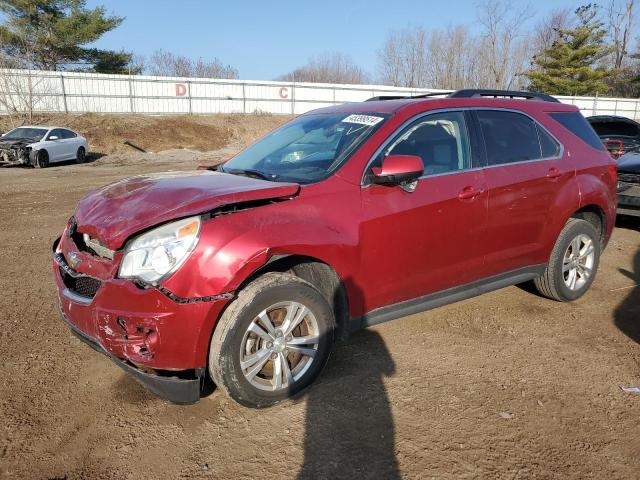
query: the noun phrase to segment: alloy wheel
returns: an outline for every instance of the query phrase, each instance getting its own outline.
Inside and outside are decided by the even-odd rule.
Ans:
[[[563,259],[563,264],[562,273],[565,284],[570,290],[575,291],[580,289],[585,285],[592,274],[595,260],[595,252],[593,239],[584,234],[580,234],[572,240],[565,251]]]
[[[240,350],[240,367],[247,381],[257,389],[275,392],[286,389],[303,377],[313,363],[320,342],[318,321],[312,311],[303,304],[291,301],[277,303],[261,311],[251,322],[244,335]]]

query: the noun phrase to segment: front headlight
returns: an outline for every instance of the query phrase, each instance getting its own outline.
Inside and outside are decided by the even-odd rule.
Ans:
[[[191,217],[164,225],[139,236],[128,243],[125,249],[125,253],[120,264],[119,273],[119,278],[135,278],[148,283],[155,283],[174,272],[181,266],[195,247],[199,238],[201,222],[200,217]]]

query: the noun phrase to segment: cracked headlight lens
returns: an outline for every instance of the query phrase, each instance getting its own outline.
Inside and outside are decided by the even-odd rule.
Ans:
[[[123,278],[132,278],[155,284],[163,278],[175,272],[184,262],[195,247],[199,238],[201,223],[200,217],[192,217],[166,224],[141,235],[130,241],[125,248],[125,252],[120,265],[118,277]]]

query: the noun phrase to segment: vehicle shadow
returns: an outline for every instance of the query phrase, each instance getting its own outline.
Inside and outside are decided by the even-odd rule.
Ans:
[[[625,277],[629,278],[634,285],[630,292],[625,298],[617,307],[614,313],[614,323],[622,332],[637,343],[640,344],[640,250],[638,250],[634,256],[633,265],[633,271],[629,271],[621,268],[619,270]]]
[[[298,474],[298,479],[335,479],[339,478],[376,479],[400,479],[400,474],[395,455],[395,435],[392,411],[383,380],[395,373],[395,365],[381,336],[376,331],[364,330],[352,335],[348,341],[337,344],[333,354],[322,376],[306,393],[306,417],[304,443],[304,462]]]

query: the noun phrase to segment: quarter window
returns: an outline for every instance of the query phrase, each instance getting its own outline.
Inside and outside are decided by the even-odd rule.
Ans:
[[[425,175],[432,175],[452,172],[470,168],[470,160],[469,145],[464,112],[445,112],[429,115],[420,119],[408,127],[385,150],[380,160],[389,155],[415,155],[420,157],[423,162]]]
[[[539,139],[543,158],[552,158],[557,157],[560,153],[560,146],[556,140],[543,128],[539,125],[536,125],[538,132]]]

